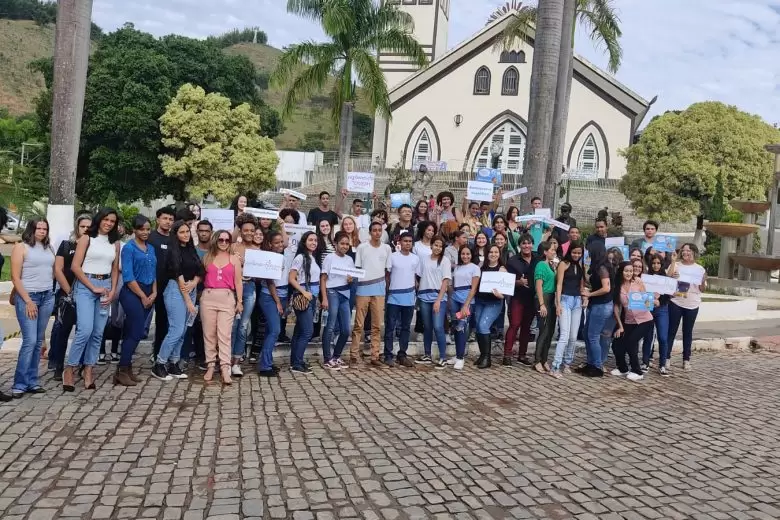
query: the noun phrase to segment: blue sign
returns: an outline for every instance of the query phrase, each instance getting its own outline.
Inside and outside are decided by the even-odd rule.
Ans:
[[[653,249],[657,252],[672,252],[676,250],[677,241],[677,237],[664,235],[656,235],[653,244]]]
[[[393,208],[397,208],[404,204],[411,205],[411,193],[394,193],[390,194],[391,206]]]
[[[628,292],[628,309],[634,311],[652,311],[654,307],[654,293],[650,292]]]
[[[477,170],[475,181],[484,182],[489,182],[496,186],[501,186],[502,180],[501,169],[481,168]]]

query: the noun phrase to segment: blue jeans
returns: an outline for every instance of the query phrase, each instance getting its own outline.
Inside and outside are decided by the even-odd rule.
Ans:
[[[314,311],[317,301],[316,295],[311,301],[308,307],[302,311],[295,310],[296,318],[296,322],[291,340],[291,366],[300,368],[304,366],[304,356],[306,348],[312,337],[313,333],[313,323]]]
[[[80,282],[76,281],[73,290],[77,316],[76,323],[76,332],[68,356],[67,365],[71,367],[79,366],[83,360],[84,366],[92,366],[96,365],[106,323],[109,317],[108,306],[101,305],[101,296],[94,293]],[[91,278],[90,282],[96,287],[101,287],[111,290],[111,278],[101,280]]]
[[[180,358],[180,352],[184,339],[189,315],[185,301],[178,284],[174,281],[167,284],[163,297],[167,315],[168,326],[168,330],[161,344],[160,351],[157,358],[157,363],[177,363]],[[196,290],[194,290],[188,295],[193,303],[195,302]]]
[[[613,313],[613,302],[607,302],[588,306],[588,311],[586,341],[587,364],[598,368],[602,368],[604,361],[604,351],[608,353],[615,323]],[[606,343],[606,349],[603,347]]]
[[[420,301],[420,311],[423,322],[424,332],[423,330],[424,348],[425,356],[431,356],[433,337],[435,333],[440,359],[446,359],[446,336],[444,330],[444,323],[447,307],[447,301],[440,302],[439,312],[435,314],[433,308],[434,302]]]
[[[266,318],[265,337],[262,345],[262,349],[258,361],[258,370],[271,370],[273,363],[273,351],[277,340],[281,332],[281,316],[279,313],[274,300],[270,294],[260,292],[258,297],[261,310]],[[279,298],[283,309],[287,307],[287,298]]]
[[[396,329],[400,327],[398,359],[400,361],[406,358],[410,336],[410,329],[415,307],[413,306],[404,306],[392,304],[388,304],[386,308],[386,314],[384,352],[384,357],[385,361],[391,361],[393,358],[393,342]]]
[[[236,358],[244,357],[246,350],[246,344],[248,329],[255,303],[256,296],[255,293],[255,283],[253,279],[249,281],[244,281],[242,285],[243,289],[242,299],[243,309],[241,315],[235,319],[232,337],[232,356]]]
[[[667,359],[671,354],[671,349],[674,343],[674,340],[681,323],[683,328],[682,334],[683,346],[683,361],[690,361],[692,349],[692,333],[699,310],[699,308],[693,309],[685,309],[671,302],[669,304],[669,323],[668,346]]]
[[[469,316],[459,320],[456,315],[463,307],[463,302],[456,302],[453,298],[450,302],[451,328],[454,338],[457,359],[464,359],[466,351],[466,346],[470,328],[469,322],[474,314],[474,303],[470,304],[469,312]]]
[[[481,300],[476,300],[475,306],[476,334],[490,334],[490,330],[491,326],[499,315],[503,312],[503,300],[491,300],[487,301]]]
[[[576,341],[582,314],[582,308],[581,304],[582,300],[581,296],[561,295],[561,314],[559,320],[559,338],[556,346],[552,368],[554,370],[560,370],[561,365],[572,365],[574,358]]]
[[[334,290],[328,288],[327,293],[329,307],[328,308],[328,318],[322,340],[323,362],[327,363],[332,359],[340,359],[345,346],[349,337],[351,312],[350,307],[350,298],[345,296]],[[331,345],[334,332],[338,324],[339,336],[332,354],[331,353]]]
[[[24,392],[40,386],[38,379],[38,369],[40,361],[42,343],[44,339],[46,328],[54,306],[54,294],[52,290],[29,293],[29,298],[38,306],[38,314],[36,319],[27,318],[26,311],[27,305],[20,297],[16,297],[15,309],[22,336],[22,344],[18,355],[17,364],[14,376],[13,392]]]
[[[669,353],[668,330],[669,332],[669,305],[666,304],[655,308],[652,312],[659,345],[659,367],[664,365]],[[654,338],[654,328],[650,327],[644,339],[642,357],[642,363],[648,365],[653,356]]]
[[[125,313],[123,329],[121,350],[119,366],[124,367],[132,367],[132,359],[138,345],[144,336],[146,320],[153,310],[153,306],[147,309],[143,305],[139,297],[135,294],[125,285],[120,292],[119,296],[119,300]],[[152,285],[137,283],[145,295],[149,295],[152,290]]]

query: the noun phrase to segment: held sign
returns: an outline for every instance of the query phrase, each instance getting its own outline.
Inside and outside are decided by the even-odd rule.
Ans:
[[[245,252],[243,275],[247,277],[276,280],[280,278],[283,272],[284,255],[260,250],[255,250],[247,249]]]
[[[510,296],[514,294],[516,275],[512,273],[496,271],[498,272],[487,271],[482,273],[479,289],[480,292],[492,292],[493,289],[497,289],[501,294]]]
[[[209,209],[205,208],[201,210],[201,220],[208,220],[212,225],[214,231],[225,230],[232,232],[235,226],[234,227],[235,218],[233,210],[227,209]]]
[[[331,266],[331,272],[338,275],[345,276],[349,276],[356,279],[361,279],[365,278],[366,272],[364,269],[354,268],[346,268],[338,266]]]
[[[373,193],[374,189],[375,174],[368,172],[348,172],[346,186],[347,190],[351,192],[366,193]]]
[[[493,202],[493,184],[489,182],[473,181],[468,181],[467,192],[467,198],[471,200]]]

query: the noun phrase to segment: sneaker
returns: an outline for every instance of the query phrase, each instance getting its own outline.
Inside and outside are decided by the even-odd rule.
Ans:
[[[528,356],[518,357],[518,362],[523,365],[526,366],[533,366],[533,362]]]
[[[640,369],[642,373],[644,373],[648,372],[649,369],[649,365],[644,363],[640,365]]]
[[[112,353],[111,356],[111,362],[114,363],[118,363],[120,360],[120,355],[117,353]]]
[[[151,371],[152,376],[163,381],[169,381],[173,379],[173,376],[169,375],[164,364],[159,363],[155,363]]]
[[[231,368],[231,375],[234,377],[243,377],[243,373],[240,364],[233,364]]]
[[[457,360],[456,358],[448,358],[450,359],[446,359],[445,363],[449,366],[456,365],[454,364],[458,361]]]
[[[464,368],[465,363],[464,359],[456,359],[456,360],[453,367],[456,370],[463,370]]]
[[[257,356],[255,353],[251,353],[249,357],[249,361],[252,363],[256,363],[257,361]]]
[[[392,358],[390,359],[386,359],[384,362],[385,365],[389,368],[394,368],[395,366],[395,362]]]
[[[667,368],[665,366],[661,366],[659,369],[659,374],[662,376],[669,376],[671,375]]]
[[[644,379],[644,375],[633,373],[635,372],[630,372],[626,377],[628,380],[636,382]]]
[[[339,358],[339,359],[332,360],[335,362],[339,369],[347,369],[349,368],[349,364],[345,363],[342,359]]]
[[[442,370],[446,368],[447,367],[447,363],[446,360],[441,359],[435,363],[434,368],[438,370]]]
[[[174,378],[181,379],[186,379],[189,377],[182,372],[180,367],[178,363],[169,363],[166,367],[167,373]]]
[[[416,362],[414,363],[421,364],[431,364],[432,360],[431,356],[425,355],[424,355],[414,361]]]
[[[274,377],[278,375],[278,372],[272,369],[270,370],[260,370],[258,371],[258,375],[262,377]]]
[[[208,370],[208,366],[206,362],[204,361],[205,362],[198,363],[197,366],[199,370],[204,371],[204,372]]]
[[[313,371],[309,367],[303,366],[298,366],[296,367],[291,367],[290,370],[292,372],[298,374],[310,375]]]
[[[106,363],[106,355],[101,353],[100,355],[99,353],[99,358],[97,362],[98,365],[105,365]]]
[[[291,341],[291,339],[285,334],[281,334],[277,339],[277,344],[280,343],[290,343]]]
[[[691,371],[692,369],[691,362],[689,361],[683,361],[683,370],[687,372]]]
[[[628,372],[622,372],[617,368],[615,368],[609,373],[613,376],[618,377],[625,377],[630,373]]]
[[[331,360],[326,362],[323,364],[323,368],[330,370],[336,371],[340,370],[340,367],[336,360],[332,359]]]
[[[509,357],[507,357],[505,356],[502,361],[502,366],[506,367],[507,368],[512,368],[513,366],[512,359]]]
[[[449,345],[450,345],[454,344],[454,340],[452,335],[450,334],[449,333],[446,337],[446,344]]]
[[[55,369],[54,371],[53,380],[56,381],[62,381],[63,379],[63,370],[59,369]]]
[[[410,359],[411,358],[405,357],[403,358],[398,360],[398,364],[405,367],[410,368],[414,367],[415,366],[415,362]]]

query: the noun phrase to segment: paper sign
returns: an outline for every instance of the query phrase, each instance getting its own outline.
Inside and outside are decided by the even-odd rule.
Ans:
[[[654,294],[651,292],[628,292],[628,309],[635,311],[652,311],[654,307]]]
[[[671,252],[675,251],[677,243],[677,237],[670,236],[664,235],[656,235],[654,239],[653,246],[656,252]]]
[[[298,224],[284,223],[284,230],[288,233],[297,233],[301,234],[310,231],[316,231],[315,226],[304,225]]]
[[[519,223],[528,221],[533,220],[537,221],[540,220],[539,216],[535,215],[521,215],[523,216],[519,216],[515,217],[515,221]]]
[[[489,202],[493,201],[493,184],[488,182],[474,181],[468,181],[467,190],[467,199],[475,201],[485,201]]]
[[[503,193],[502,195],[502,199],[506,200],[507,199],[512,198],[516,196],[524,194],[528,192],[528,189],[525,187],[521,187],[521,188]]]
[[[390,193],[391,207],[393,208],[397,208],[404,204],[411,205],[411,193]]]
[[[624,259],[624,260],[628,260],[630,256],[630,252],[629,247],[628,245],[622,245],[621,247],[620,245],[621,252]]]
[[[590,270],[589,269],[591,265],[591,260],[589,252],[586,248],[583,257],[583,264],[586,270]]]
[[[250,213],[256,217],[265,219],[276,220],[279,218],[279,211],[269,210],[249,207],[245,207],[246,212]]]
[[[552,218],[552,213],[550,208],[537,208],[534,210],[534,214],[538,216],[543,216],[548,218]]]
[[[490,293],[494,289],[498,289],[498,291],[504,295],[513,295],[515,287],[516,275],[512,273],[491,271],[487,271],[482,273],[479,291]]]
[[[607,250],[613,247],[622,247],[624,244],[624,237],[606,237],[605,240],[605,247]]]
[[[646,291],[660,294],[673,295],[677,290],[677,280],[673,278],[665,276],[643,274],[641,279],[645,286]]]
[[[565,231],[569,231],[570,227],[570,225],[564,223],[554,219],[550,218],[544,218],[543,221],[550,225],[561,229]]]
[[[346,186],[347,190],[351,192],[366,193],[373,193],[374,189],[375,174],[368,172],[348,172]]]
[[[501,186],[502,180],[501,171],[500,169],[486,168],[479,168],[476,173],[475,180],[477,181],[490,183],[496,186]]]
[[[361,279],[365,278],[366,273],[364,269],[354,268],[346,268],[338,266],[331,266],[331,273],[335,275],[345,276],[349,276],[356,279]]]
[[[307,199],[307,195],[297,191],[285,188],[283,188],[278,191],[282,194],[287,194],[292,196],[300,200],[305,200]]]
[[[271,279],[275,280],[280,278],[283,272],[284,255],[260,250],[247,249],[245,252],[243,272],[243,276],[254,278]]]
[[[212,225],[214,231],[225,230],[232,232],[235,226],[235,218],[234,211],[229,209],[211,209],[203,208],[201,211],[201,220],[208,220]]]
[[[679,281],[694,285],[700,285],[703,281],[703,275],[700,266],[688,266],[677,264],[677,271],[679,275],[678,279]]]

